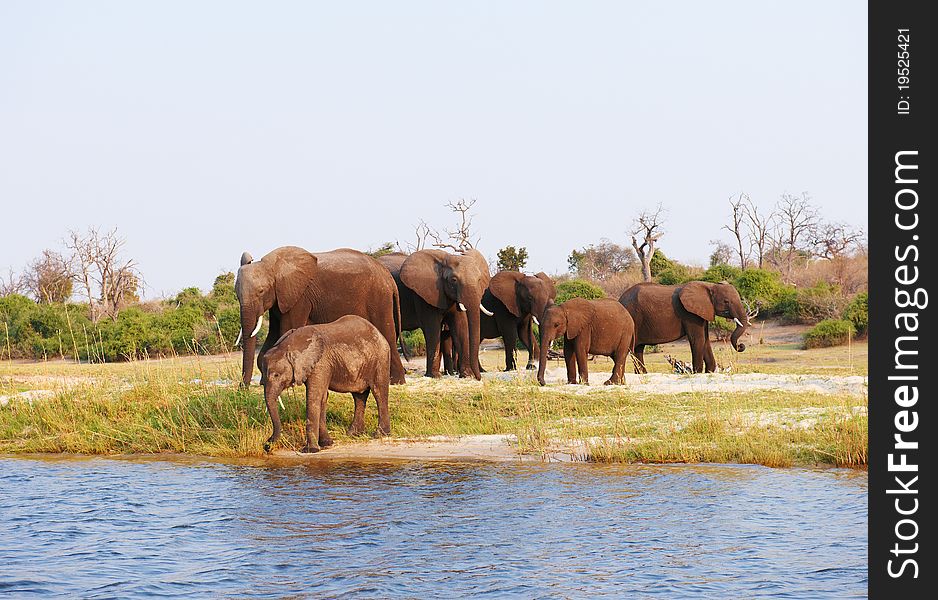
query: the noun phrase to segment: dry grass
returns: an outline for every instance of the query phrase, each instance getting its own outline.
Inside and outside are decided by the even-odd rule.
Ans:
[[[505,381],[489,378],[482,382],[449,379],[432,380],[412,375],[407,385],[391,387],[392,431],[399,437],[476,434],[514,434],[524,452],[547,453],[575,446],[580,458],[599,461],[656,462],[733,462],[785,466],[795,464],[865,465],[867,460],[867,397],[772,390],[742,392],[644,393],[621,387],[537,386],[530,373]],[[236,355],[99,365],[77,365],[69,363],[0,364],[0,394],[9,397],[0,409],[0,452],[70,452],[93,454],[176,452],[222,456],[258,456],[271,428],[258,386],[237,390],[239,361]],[[865,351],[846,365],[840,348],[799,353],[786,347],[766,347],[764,355],[753,351],[752,359],[776,358],[768,365],[783,373],[865,374]],[[303,444],[304,395],[297,389],[284,394],[284,448],[300,448]],[[331,395],[328,416],[330,430],[341,444],[353,410],[350,395]],[[484,353],[485,366],[493,372],[503,357],[499,350]],[[9,395],[39,389],[48,395],[30,400]],[[367,412],[369,432],[377,427],[372,403]],[[608,370],[609,365],[598,359],[591,371]],[[654,359],[664,357],[652,355],[652,370],[662,370]],[[756,367],[739,361],[738,371]]]

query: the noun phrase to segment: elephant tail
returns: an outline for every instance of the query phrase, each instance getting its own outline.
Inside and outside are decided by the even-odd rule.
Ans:
[[[395,325],[395,335],[399,342],[402,354],[404,359],[409,361],[413,356],[403,337],[401,317],[400,300],[399,291],[396,285],[393,294],[393,305]]]

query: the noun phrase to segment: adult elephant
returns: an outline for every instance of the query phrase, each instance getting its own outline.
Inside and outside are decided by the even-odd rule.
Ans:
[[[535,370],[534,361],[538,353],[538,344],[532,330],[532,323],[537,324],[548,304],[556,298],[556,290],[551,278],[542,272],[532,276],[514,271],[501,271],[492,277],[487,290],[483,294],[482,305],[493,312],[492,316],[483,314],[481,318],[482,339],[502,337],[504,343],[506,367],[507,372],[516,370],[515,353],[516,343],[519,339],[528,351],[527,370]]]
[[[717,316],[734,319],[737,326],[729,339],[735,351],[742,352],[746,346],[738,341],[749,326],[749,317],[737,290],[729,283],[713,283],[693,281],[679,286],[670,286],[651,283],[639,283],[629,288],[620,296],[619,301],[630,313],[635,323],[636,337],[635,356],[638,361],[637,371],[646,372],[643,353],[646,345],[671,342],[686,336],[691,345],[693,372],[715,372],[716,364],[709,337],[709,324]]]
[[[380,257],[379,261],[390,271],[398,286],[401,301],[402,329],[409,330],[420,328],[425,336],[427,352],[426,376],[440,377],[440,344],[442,325],[445,318],[450,327],[456,355],[460,357],[459,371],[461,376],[471,376],[481,380],[481,370],[479,365],[480,321],[482,296],[489,283],[490,277],[488,263],[480,252],[472,248],[460,254],[451,254],[440,250],[424,249],[409,255],[394,253]]]
[[[254,367],[256,336],[261,326],[264,313],[269,311],[269,330],[258,360],[263,360],[263,354],[272,347],[284,332],[310,324],[329,323],[345,315],[357,315],[370,321],[394,349],[400,330],[400,301],[397,286],[385,268],[373,258],[356,250],[344,248],[315,254],[295,246],[286,246],[274,250],[255,262],[247,251],[242,255],[235,286],[240,306],[241,332],[239,341],[243,334],[242,385],[249,386]],[[390,366],[391,384],[404,383],[404,370],[398,352],[392,352]]]

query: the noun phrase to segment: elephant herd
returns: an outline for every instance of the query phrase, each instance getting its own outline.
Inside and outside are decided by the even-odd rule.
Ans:
[[[305,384],[307,395],[307,453],[332,444],[325,426],[325,404],[329,392],[352,393],[356,404],[350,434],[362,433],[365,403],[369,393],[375,397],[379,412],[379,434],[389,434],[388,386],[405,382],[405,372],[397,346],[406,357],[410,353],[400,333],[421,328],[426,342],[426,376],[439,378],[443,372],[481,379],[479,350],[482,339],[503,338],[507,371],[516,369],[514,348],[519,340],[528,350],[527,369],[535,369],[534,356],[538,356],[537,381],[543,386],[550,342],[562,336],[568,383],[588,383],[587,355],[611,356],[614,370],[606,384],[622,384],[627,358],[633,354],[637,371],[644,371],[644,346],[689,338],[694,372],[715,371],[716,365],[709,337],[709,324],[718,315],[737,322],[730,341],[739,353],[746,347],[738,341],[749,325],[748,314],[736,289],[728,283],[690,282],[676,287],[642,282],[627,289],[618,300],[574,298],[555,305],[556,289],[550,277],[503,270],[492,277],[487,260],[475,248],[456,254],[434,249],[422,249],[411,254],[393,253],[376,258],[351,248],[314,253],[291,245],[274,250],[257,261],[245,251],[234,286],[240,305],[243,386],[251,385],[257,338],[266,312],[270,330],[256,357],[274,431],[264,448],[269,451],[280,435],[279,394],[289,386]]]

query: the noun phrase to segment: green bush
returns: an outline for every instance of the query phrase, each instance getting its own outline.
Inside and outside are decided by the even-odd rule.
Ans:
[[[861,292],[855,296],[843,311],[842,318],[852,323],[858,335],[862,336],[867,334],[869,322],[868,315],[868,292]]]
[[[588,299],[596,299],[605,297],[604,291],[599,287],[587,281],[579,279],[573,279],[558,283],[556,286],[557,293],[555,303],[560,304],[572,298],[577,297]]]
[[[40,359],[64,356],[94,361],[116,361],[176,354],[216,353],[230,350],[240,328],[239,309],[233,286],[234,276],[227,273],[216,277],[211,294],[203,295],[198,288],[186,288],[169,301],[134,305],[123,309],[115,319],[102,319],[93,324],[89,318],[87,306],[72,304],[38,304],[23,296],[11,295],[0,298],[0,356]]]
[[[855,335],[855,330],[853,325],[850,321],[838,319],[829,319],[820,322],[816,325],[804,335],[804,342],[805,348],[813,348],[828,347],[840,345],[847,343],[850,336]]]
[[[737,267],[725,264],[718,264],[710,267],[701,275],[696,279],[713,283],[720,283],[724,281],[732,282],[742,274],[743,270]]]
[[[665,285],[678,285],[686,282],[690,280],[691,276],[687,268],[684,265],[676,264],[674,267],[664,270],[658,273],[657,278],[658,283]]]
[[[716,339],[721,341],[725,340],[729,340],[731,335],[736,328],[736,325],[734,321],[718,316],[710,323],[709,328],[711,335]]]
[[[743,271],[736,277],[732,281],[741,297],[754,306],[759,305],[762,313],[766,315],[773,314],[778,314],[778,304],[789,290],[794,290],[782,282],[779,273],[762,269],[748,269]]]
[[[672,269],[679,264],[667,257],[660,249],[656,249],[653,254],[649,262],[651,274],[654,277],[665,271]]]
[[[422,330],[420,328],[410,331],[403,331],[401,335],[410,352],[414,356],[426,355],[426,344],[424,335]]]

